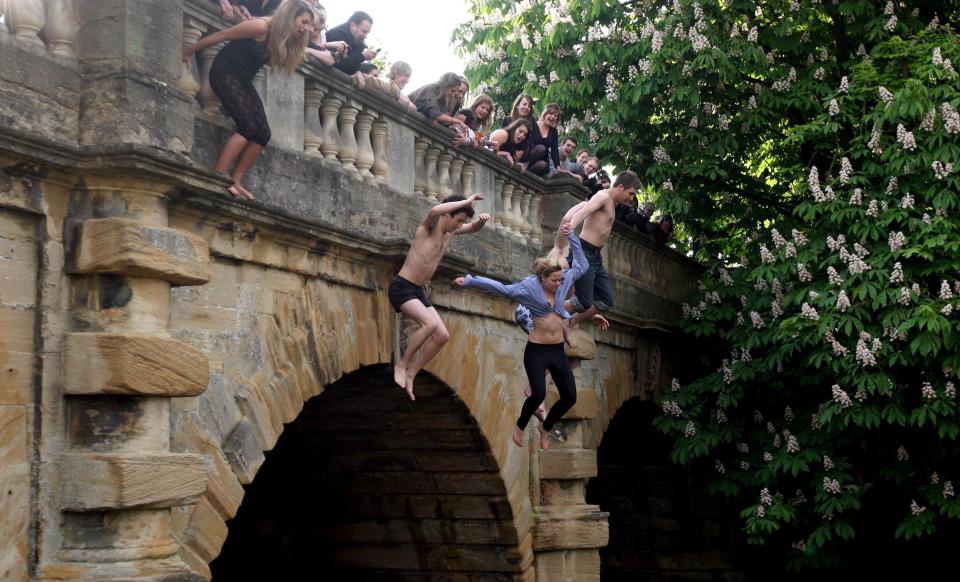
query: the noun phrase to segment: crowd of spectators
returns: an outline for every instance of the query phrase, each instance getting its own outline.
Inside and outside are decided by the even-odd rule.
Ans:
[[[243,72],[241,82],[230,85],[224,81],[213,87],[239,129],[225,147],[217,168],[223,172],[235,164],[233,194],[253,197],[240,183],[246,170],[269,139],[263,108],[247,78],[264,64],[276,65],[282,62],[288,70],[291,58],[305,58],[321,65],[335,68],[350,76],[356,86],[380,92],[397,102],[399,106],[420,113],[435,125],[449,128],[453,133],[452,142],[455,147],[479,147],[488,149],[517,170],[545,177],[564,175],[581,183],[592,195],[611,186],[610,177],[601,168],[601,161],[587,149],[579,149],[576,137],[559,135],[562,113],[558,103],[546,103],[537,116],[537,102],[531,95],[521,94],[513,101],[509,115],[502,118],[494,130],[496,105],[488,95],[476,95],[468,107],[463,103],[471,85],[464,76],[450,72],[406,95],[404,90],[413,72],[409,63],[395,60],[384,78],[374,61],[381,50],[367,47],[366,40],[373,26],[373,16],[363,11],[354,12],[346,22],[326,30],[326,9],[316,0],[217,0],[224,22],[235,26],[217,35],[233,44],[252,43],[222,51],[233,57],[230,66]],[[668,214],[653,222],[654,205],[647,203],[639,210],[635,199],[633,205],[622,205],[617,208],[617,218],[647,235],[657,244],[665,244],[672,232],[672,219]],[[295,15],[303,22],[274,26],[269,23],[282,15],[286,20]],[[280,35],[290,48],[282,50],[271,44],[270,37]],[[207,37],[184,52],[185,62],[202,45],[211,41]],[[238,90],[243,84],[243,99],[219,93]],[[257,60],[246,67],[239,61],[244,55]],[[260,19],[261,25],[248,24]]]

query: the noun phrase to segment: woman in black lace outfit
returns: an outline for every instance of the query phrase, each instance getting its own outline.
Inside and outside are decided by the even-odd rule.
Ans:
[[[217,172],[230,172],[233,183],[228,190],[232,195],[253,200],[254,196],[240,184],[247,171],[269,141],[271,134],[262,102],[252,83],[257,73],[265,63],[291,74],[301,61],[314,25],[314,10],[308,3],[302,0],[285,0],[271,17],[253,19],[203,38],[183,50],[184,61],[189,67],[191,55],[208,47],[229,41],[216,57],[210,69],[210,86],[221,101],[223,108],[235,122],[237,130],[227,141],[216,164]]]

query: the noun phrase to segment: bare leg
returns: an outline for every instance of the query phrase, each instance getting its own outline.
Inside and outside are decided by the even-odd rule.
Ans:
[[[225,144],[216,164],[215,168],[217,172],[227,173],[234,164],[249,141],[239,134],[235,133],[230,136]]]
[[[585,319],[590,319],[599,312],[595,305],[585,311],[581,313],[575,313],[571,319],[569,325],[571,329],[575,327],[581,321]]]
[[[248,142],[246,146],[241,151],[233,171],[231,175],[234,181],[234,184],[240,187],[241,192],[253,199],[253,195],[240,185],[245,175],[253,163],[263,151],[263,146],[254,142]]]
[[[541,423],[537,425],[538,430],[540,433],[540,446],[542,450],[547,450],[549,447],[549,432]]]
[[[413,385],[414,379],[418,372],[439,352],[449,339],[449,333],[439,316],[434,307],[428,309],[432,311],[436,319],[436,324],[435,329],[428,340],[424,343],[415,360],[407,367],[405,387],[412,401],[414,399],[413,390]]]
[[[421,326],[411,337],[406,350],[400,360],[394,366],[394,377],[395,383],[402,388],[406,388],[407,382],[407,368],[412,357],[421,346],[436,330],[436,320],[433,313],[417,299],[413,299],[401,305],[401,311]]]
[[[525,435],[524,431],[519,428],[515,428],[513,436],[513,441],[517,447],[523,448],[524,437]]]

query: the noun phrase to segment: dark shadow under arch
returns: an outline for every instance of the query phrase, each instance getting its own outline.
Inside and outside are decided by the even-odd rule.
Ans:
[[[237,516],[228,522],[229,533],[220,556],[210,564],[214,581],[283,580],[500,581],[512,580],[519,571],[518,540],[505,487],[486,440],[464,403],[445,385],[423,372],[417,380],[417,402],[409,403],[404,392],[394,385],[387,366],[371,366],[346,376],[306,403],[300,415],[287,427],[247,490]]]
[[[586,501],[609,513],[609,544],[601,550],[601,579],[605,582],[684,580],[736,579],[737,575],[731,567],[729,550],[733,542],[732,534],[715,508],[692,495],[691,476],[684,468],[674,464],[670,458],[671,441],[653,427],[652,422],[658,411],[654,401],[634,398],[623,403],[608,426],[598,450],[598,475],[587,484]]]

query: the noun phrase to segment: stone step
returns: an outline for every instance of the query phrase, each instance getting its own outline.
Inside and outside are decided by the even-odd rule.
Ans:
[[[206,488],[206,468],[202,456],[190,454],[65,454],[59,458],[60,494],[61,509],[69,511],[85,511],[129,508],[146,506],[155,507],[168,507],[188,504],[196,501]]]
[[[598,548],[606,546],[609,540],[608,513],[601,511],[599,507],[594,505],[577,505],[573,506],[538,506],[533,509],[534,533],[533,546],[535,551],[588,548]]]
[[[64,374],[64,393],[73,395],[90,394],[117,394],[180,397],[196,396],[205,390],[209,381],[209,365],[207,356],[189,344],[173,339],[155,335],[124,333],[72,333],[65,336]]]
[[[166,227],[145,224],[135,220],[115,217],[89,220],[82,223],[74,256],[74,272],[83,274],[104,273],[161,279],[180,285],[200,285],[210,281],[209,246],[203,238],[195,234]]]
[[[597,451],[592,449],[553,449],[539,452],[539,475],[541,480],[560,479],[566,480],[575,479],[587,479],[597,476]]]

